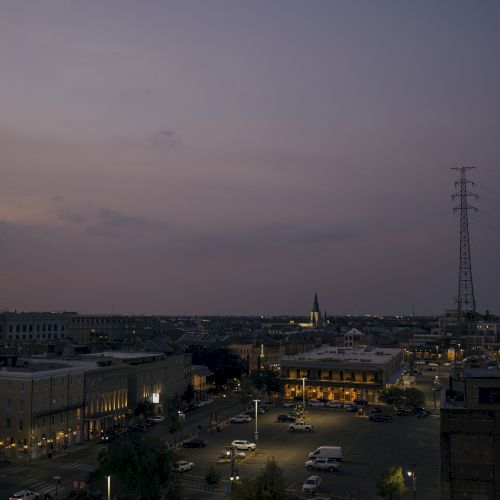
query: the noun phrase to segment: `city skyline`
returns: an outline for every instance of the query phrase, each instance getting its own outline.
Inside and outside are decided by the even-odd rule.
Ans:
[[[470,216],[472,271],[478,312],[500,312],[496,287],[500,274],[495,249],[500,241],[500,166],[500,110],[499,5],[495,2],[407,2],[249,2],[86,2],[82,4],[47,1],[25,7],[11,0],[0,6],[0,106],[0,280],[0,310],[75,310],[82,313],[191,314],[308,314],[316,289],[321,309],[331,314],[437,314],[452,307],[458,284],[459,221],[450,198],[457,178],[452,166],[477,166],[469,175],[479,196],[477,213]]]

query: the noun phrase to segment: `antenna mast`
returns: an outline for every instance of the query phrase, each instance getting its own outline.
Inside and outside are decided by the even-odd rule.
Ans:
[[[454,212],[460,211],[459,273],[458,294],[456,299],[458,319],[458,334],[461,336],[471,331],[466,331],[466,323],[474,322],[476,318],[476,305],[475,301],[471,265],[468,218],[469,209],[475,211],[477,209],[468,203],[468,198],[478,199],[478,195],[467,190],[469,185],[472,187],[476,184],[471,181],[467,180],[467,171],[476,167],[468,167],[458,166],[451,169],[460,172],[460,180],[455,182],[455,187],[457,192],[452,195],[453,200],[459,198],[460,204],[453,208]]]

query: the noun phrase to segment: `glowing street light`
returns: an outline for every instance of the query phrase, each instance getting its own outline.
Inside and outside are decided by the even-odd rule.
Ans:
[[[411,470],[407,471],[407,475],[412,478],[412,485],[413,499],[416,500],[416,465],[413,465],[413,467]]]
[[[306,404],[305,397],[305,386],[306,378],[304,377],[302,377],[303,387],[302,393],[303,399],[303,410],[305,411]]]
[[[111,476],[107,476],[107,500],[111,500]]]
[[[253,400],[255,404],[255,439],[257,442],[258,438],[258,402],[259,404],[260,400],[256,399],[254,400]]]

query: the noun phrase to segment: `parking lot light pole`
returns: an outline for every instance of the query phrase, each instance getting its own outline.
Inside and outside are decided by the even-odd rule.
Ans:
[[[303,387],[302,393],[303,399],[303,410],[305,411],[306,404],[305,397],[305,386],[306,378],[304,377],[302,377]]]
[[[407,475],[412,478],[412,485],[413,499],[416,500],[417,496],[416,495],[416,465],[413,465],[412,469],[408,471],[407,470]]]
[[[107,476],[107,500],[111,500],[111,476]]]
[[[56,487],[55,496],[58,497],[58,487],[60,483],[61,479],[61,477],[59,476],[54,476],[53,478],[55,481]]]
[[[257,399],[255,400],[253,400],[255,404],[255,439],[257,442],[258,438],[258,403],[261,401]]]

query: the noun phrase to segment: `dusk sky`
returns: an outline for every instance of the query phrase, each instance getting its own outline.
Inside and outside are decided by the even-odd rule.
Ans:
[[[308,314],[317,289],[321,307],[331,314],[364,313],[439,313],[453,305],[458,283],[459,214],[453,214],[451,196],[458,173],[449,169],[460,164],[471,166],[479,212],[470,216],[473,273],[478,311],[500,312],[500,1],[197,0],[133,0],[37,1],[1,0],[0,17],[0,310],[20,310],[152,314]]]

